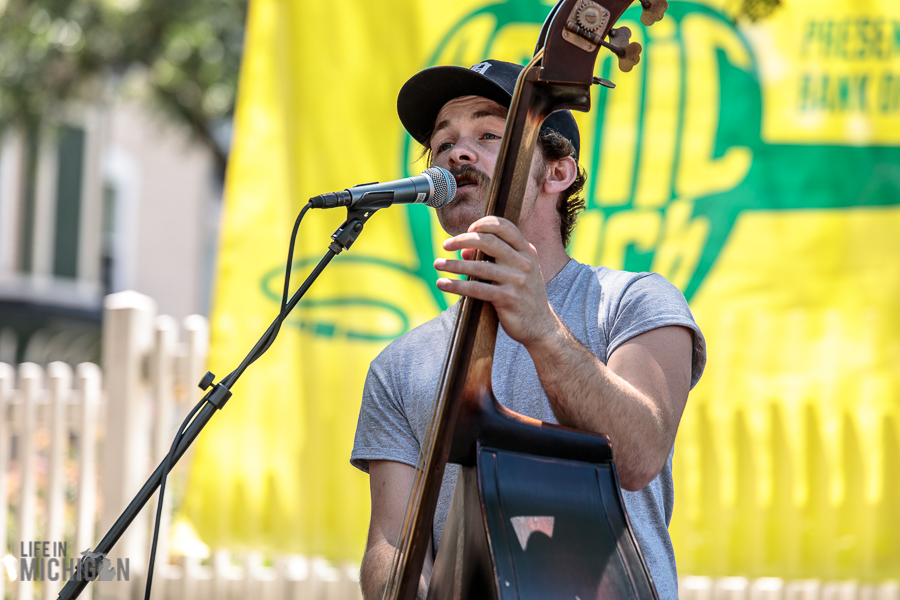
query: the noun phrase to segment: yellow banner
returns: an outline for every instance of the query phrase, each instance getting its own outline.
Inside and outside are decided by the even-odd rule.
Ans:
[[[664,20],[648,29],[639,24],[640,5],[631,7],[621,20],[644,46],[641,63],[629,75],[617,72],[613,58],[601,55],[595,74],[615,81],[616,89],[595,88],[591,113],[577,115],[582,135],[581,163],[588,171],[587,206],[569,250],[581,262],[663,274],[683,290],[709,343],[708,371],[690,398],[675,447],[676,508],[671,530],[680,572],[694,574],[872,579],[895,576],[900,559],[900,378],[900,243],[900,6],[887,0],[859,3],[786,0],[768,17],[751,25],[735,25],[725,2],[672,2]],[[535,0],[434,2],[430,1],[322,3],[252,0],[237,112],[212,322],[211,369],[220,377],[236,366],[277,313],[289,233],[295,216],[308,197],[362,183],[417,173],[425,166],[396,117],[396,93],[408,77],[431,64],[474,64],[487,57],[526,62],[551,3]],[[198,442],[187,497],[187,513],[209,544],[291,551],[359,560],[368,524],[368,480],[348,464],[366,366],[388,341],[434,316],[454,300],[435,290],[432,263],[445,236],[424,206],[398,206],[375,214],[352,249],[336,258],[292,316],[269,353],[247,370],[228,405]],[[293,280],[296,287],[326,249],[330,235],[343,219],[342,211],[313,211],[301,227]]]

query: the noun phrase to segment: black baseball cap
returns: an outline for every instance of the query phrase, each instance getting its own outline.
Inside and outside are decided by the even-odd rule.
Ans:
[[[411,136],[423,144],[431,132],[441,108],[449,101],[458,97],[472,95],[490,99],[508,108],[511,102],[518,76],[524,67],[518,64],[489,59],[475,65],[468,69],[456,66],[437,66],[421,71],[409,79],[400,90],[397,103],[400,120]],[[570,141],[574,145],[576,163],[580,152],[580,136],[576,122],[569,109],[553,113],[545,119],[541,131],[554,131]]]

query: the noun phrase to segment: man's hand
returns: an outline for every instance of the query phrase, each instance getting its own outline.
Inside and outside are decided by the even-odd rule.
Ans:
[[[462,252],[463,260],[436,259],[434,263],[436,269],[484,280],[474,281],[440,278],[437,282],[438,289],[491,302],[506,333],[514,340],[528,347],[544,342],[558,335],[563,325],[548,303],[544,281],[535,247],[527,241],[518,228],[509,221],[500,217],[491,216],[481,218],[470,226],[467,232],[448,239],[442,244],[445,250]],[[477,249],[494,258],[494,262],[472,260]]]
[[[692,332],[686,328],[674,326],[658,328],[636,336],[616,349],[606,365],[578,341],[549,305],[536,249],[510,221],[496,217],[485,217],[473,223],[466,233],[452,237],[444,242],[445,250],[462,252],[463,260],[436,259],[434,266],[439,270],[475,277],[484,281],[439,279],[437,285],[442,290],[491,302],[506,333],[528,350],[557,420],[564,425],[609,436],[614,445],[621,486],[628,490],[639,490],[651,481],[663,467],[672,447],[690,386],[692,346]],[[494,263],[472,260],[477,249],[496,259]]]
[[[410,492],[415,476],[415,468],[405,464],[391,461],[373,461],[369,462],[371,503],[371,516],[366,549],[361,568],[360,583],[364,598],[368,600],[381,600],[389,576],[395,549],[398,542]],[[429,542],[418,592],[418,598],[424,599],[430,579],[433,565],[433,550]]]

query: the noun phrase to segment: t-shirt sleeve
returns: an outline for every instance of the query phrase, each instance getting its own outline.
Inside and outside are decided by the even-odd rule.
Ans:
[[[660,327],[676,325],[687,327],[693,331],[693,342],[691,388],[699,381],[706,363],[706,349],[705,340],[692,315],[682,292],[662,276],[654,273],[642,273],[633,279],[623,290],[618,302],[611,305],[609,314],[605,316],[607,321],[605,330],[609,332],[607,350],[607,361],[614,351],[625,342],[643,333]]]
[[[391,372],[390,348],[372,362],[366,379],[353,449],[350,460],[352,465],[367,473],[369,473],[369,460],[390,460],[416,466],[419,452],[419,443],[414,435],[401,401],[401,393],[396,387],[396,381]]]

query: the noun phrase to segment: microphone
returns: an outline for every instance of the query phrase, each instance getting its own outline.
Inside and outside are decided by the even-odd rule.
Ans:
[[[309,199],[313,208],[330,208],[344,206],[353,208],[377,210],[396,204],[421,203],[434,208],[442,208],[454,198],[458,186],[453,175],[443,168],[434,166],[427,169],[419,175],[382,183],[361,184],[341,191],[323,194]]]

